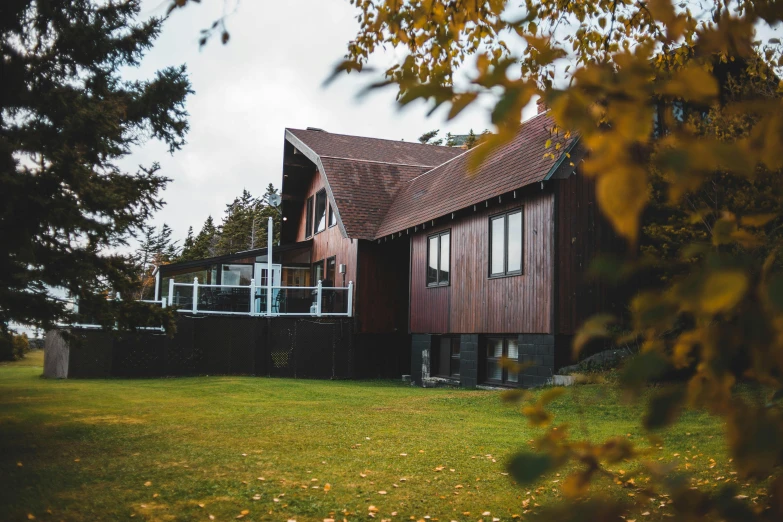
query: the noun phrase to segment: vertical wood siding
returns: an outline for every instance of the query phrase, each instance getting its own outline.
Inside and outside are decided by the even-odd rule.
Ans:
[[[312,236],[313,242],[311,256],[312,263],[334,256],[337,264],[346,264],[346,286],[349,281],[353,281],[358,287],[356,265],[357,252],[357,240],[353,240],[343,237],[339,226],[328,227],[326,229]],[[304,197],[305,201],[311,196],[313,196],[324,187],[323,177],[317,170],[314,174]],[[298,228],[296,237],[296,241],[305,241],[306,205],[302,205]],[[342,276],[336,271],[336,283],[342,286]]]
[[[383,242],[360,240],[358,244],[358,279],[356,299],[356,313],[362,333],[407,332],[408,308],[408,283],[410,254],[408,237],[404,236],[393,241]]]
[[[601,214],[597,206],[594,180],[583,175],[580,167],[575,174],[560,180],[553,180],[555,185],[557,226],[556,310],[556,333],[573,335],[583,321],[595,313],[616,311],[617,302],[617,291],[604,284],[589,280],[586,275],[592,260],[600,252],[622,252],[624,245],[614,232],[611,226]]]
[[[553,223],[554,195],[550,192],[541,192],[495,205],[418,232],[412,238],[410,305],[410,329],[412,333],[552,333],[554,258],[554,227]],[[488,278],[489,266],[489,216],[520,206],[524,206],[523,275],[492,279]],[[433,233],[451,228],[451,271],[450,286],[429,289],[426,285],[427,237]]]

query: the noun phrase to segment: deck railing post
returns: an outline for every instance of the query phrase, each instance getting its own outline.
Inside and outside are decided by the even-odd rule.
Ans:
[[[316,306],[316,314],[319,318],[322,314],[322,282],[320,279],[317,283]]]
[[[347,316],[352,317],[353,295],[353,282],[349,281],[348,287],[347,310]]]
[[[192,306],[192,313],[195,314],[197,313],[198,287],[198,277],[194,277],[193,289]]]
[[[175,282],[173,276],[170,280],[169,278],[168,304],[171,305],[174,303],[174,286]]]
[[[166,297],[162,297],[161,300],[161,307],[165,309],[167,306],[167,299]]]
[[[250,294],[249,299],[249,315],[252,316],[254,315],[255,293],[255,284],[254,280],[251,279],[251,281],[249,287]]]
[[[268,216],[267,237],[267,284],[266,307],[266,314],[268,318],[272,313],[272,304],[273,266],[273,243],[274,233],[273,218]]]

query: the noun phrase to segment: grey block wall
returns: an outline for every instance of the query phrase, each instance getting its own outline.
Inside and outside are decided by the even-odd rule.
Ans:
[[[479,336],[476,334],[464,334],[460,336],[460,386],[464,388],[475,388],[478,383],[478,352]]]
[[[411,381],[420,387],[422,384],[422,378],[429,378],[429,353],[431,345],[431,335],[427,334],[412,334],[411,365]]]
[[[519,363],[527,366],[521,372],[519,383],[520,387],[528,387],[545,385],[554,374],[555,364],[555,336],[546,334],[519,334]]]

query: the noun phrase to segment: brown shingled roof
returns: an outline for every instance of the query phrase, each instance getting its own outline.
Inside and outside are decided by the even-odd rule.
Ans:
[[[287,129],[322,158],[327,157],[360,160],[414,166],[435,167],[460,154],[462,150],[448,147],[392,140],[336,134],[323,131],[311,130]]]
[[[317,164],[321,164],[340,219],[348,237],[362,239],[375,239],[377,229],[402,185],[429,170],[461,154],[464,150],[445,147],[390,140],[343,135],[314,130],[286,129],[295,138],[292,142],[296,147],[310,149],[301,151]]]
[[[517,135],[512,141],[492,153],[477,170],[471,173],[468,167],[470,156],[475,152],[475,148],[407,182],[400,188],[385,217],[376,232],[376,238],[381,237],[410,228],[533,183],[544,181],[557,162],[543,158],[546,140],[552,137],[550,130],[553,126],[553,120],[545,113],[534,117],[524,123]]]

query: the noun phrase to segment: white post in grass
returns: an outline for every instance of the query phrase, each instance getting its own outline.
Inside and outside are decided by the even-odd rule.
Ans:
[[[347,310],[347,316],[352,317],[353,295],[353,282],[349,281],[348,287]]]
[[[198,287],[198,277],[194,277],[193,289],[192,306],[192,313],[195,314],[197,313]]]
[[[273,252],[273,218],[268,216],[267,247],[267,256],[268,258],[267,277],[266,315],[271,317],[272,309],[272,294],[273,260],[272,256]]]
[[[171,305],[173,304],[174,292],[174,286],[175,282],[173,276],[169,281],[168,300],[168,304]]]
[[[317,281],[316,307],[316,314],[319,318],[322,314],[322,280]]]

